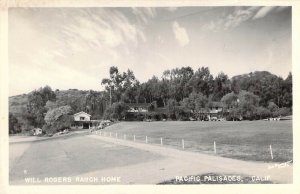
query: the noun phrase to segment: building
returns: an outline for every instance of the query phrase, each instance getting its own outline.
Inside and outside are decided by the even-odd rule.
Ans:
[[[210,104],[209,102],[208,108],[204,109],[204,108],[199,111],[199,114],[200,120],[214,120],[219,119],[224,117],[224,107],[222,102],[211,102]]]
[[[87,113],[83,112],[79,112],[79,113],[74,114],[74,121],[83,121],[81,122],[86,121],[90,121],[91,115],[90,115]]]
[[[99,127],[104,124],[108,125],[107,122],[99,120],[93,120],[91,119],[91,115],[82,111],[81,112],[74,114],[74,121],[72,125],[71,124],[71,129],[91,129]]]
[[[136,120],[140,121],[144,119],[147,114],[151,111],[155,110],[156,106],[156,103],[127,103],[126,105],[128,108],[125,115],[124,120],[131,121],[136,121]]]
[[[74,114],[74,122],[71,127],[71,128],[82,129],[87,129],[91,127],[92,125],[91,119],[91,115],[90,115],[87,113],[83,112],[79,112],[79,113]]]
[[[150,110],[148,110],[151,105],[152,104],[146,103],[127,103],[129,104],[125,104],[129,107],[127,111],[127,112],[132,113],[145,113],[149,111]]]

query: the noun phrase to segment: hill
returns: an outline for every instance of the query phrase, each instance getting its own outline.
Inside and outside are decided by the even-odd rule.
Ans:
[[[101,96],[103,92],[98,92],[86,90],[71,89],[67,90],[57,90],[55,91],[56,99],[56,105],[59,106],[70,105],[72,108],[74,112],[86,111],[87,112],[93,113],[94,117],[98,118],[103,116],[102,115],[104,110],[99,111],[95,110],[90,106],[90,102],[87,102],[87,97],[92,93]],[[27,109],[28,98],[29,94],[23,94],[21,95],[13,96],[9,97],[9,113],[11,114],[18,119],[18,121],[21,125],[22,128],[25,128],[29,125],[24,117],[26,117],[24,113],[26,113]],[[102,109],[106,108],[102,107]],[[99,106],[98,109],[100,109]]]

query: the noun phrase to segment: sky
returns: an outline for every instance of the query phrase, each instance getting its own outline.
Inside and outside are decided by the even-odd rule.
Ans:
[[[155,75],[160,78],[164,70],[189,66],[196,70],[201,67],[208,67],[213,75],[223,72],[230,77],[255,71],[267,71],[285,78],[292,69],[291,58],[291,7],[235,7],[156,7],[90,8],[10,8],[9,13],[8,27],[9,91],[10,96],[26,93],[44,86],[48,85],[54,90],[78,89],[85,90],[104,90],[100,80],[109,76],[109,66],[117,66],[121,72],[131,69],[139,81],[143,82]]]

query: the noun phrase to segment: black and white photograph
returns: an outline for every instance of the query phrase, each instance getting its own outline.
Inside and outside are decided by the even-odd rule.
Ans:
[[[65,185],[178,185],[202,185],[293,184],[293,118],[293,87],[292,54],[292,6],[200,6],[136,6],[74,7],[12,7],[8,9],[8,115],[8,181],[10,186]]]

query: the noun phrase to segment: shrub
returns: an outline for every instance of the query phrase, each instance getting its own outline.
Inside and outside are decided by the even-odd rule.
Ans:
[[[152,118],[157,121],[160,121],[162,119],[162,115],[160,113],[156,113],[152,115],[154,116]]]
[[[48,111],[45,117],[46,124],[43,127],[43,128],[47,134],[52,134],[65,129],[68,128],[70,128],[73,121],[73,119],[72,110],[70,106],[60,106],[62,107],[52,109]]]
[[[189,113],[187,112],[182,108],[178,108],[180,107],[176,108],[175,113],[177,119],[183,121],[188,121],[189,119]]]
[[[18,121],[18,120],[15,116],[10,113],[9,116],[9,134],[13,134],[21,132],[21,126]]]
[[[289,108],[284,107],[277,109],[273,114],[274,117],[285,116],[291,115],[292,113],[291,114],[291,109]]]
[[[143,121],[145,118],[146,117],[142,114],[138,114],[136,117],[138,121]]]

